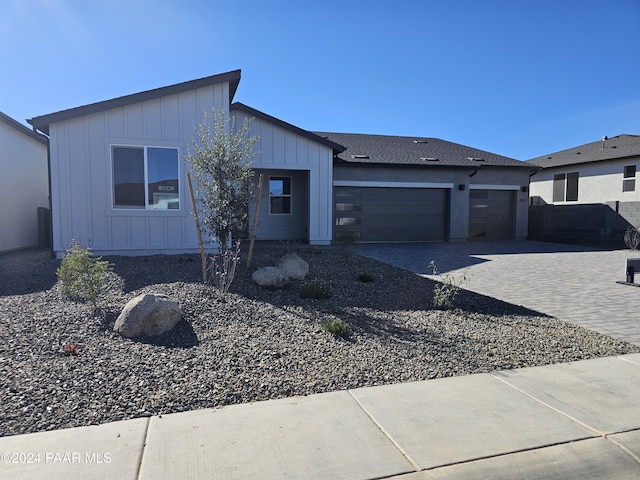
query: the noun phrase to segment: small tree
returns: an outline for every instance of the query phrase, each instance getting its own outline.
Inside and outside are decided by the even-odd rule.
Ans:
[[[61,284],[61,290],[63,295],[72,299],[80,299],[84,301],[90,301],[94,310],[97,310],[97,301],[101,294],[103,294],[107,287],[107,274],[112,268],[110,262],[101,260],[101,257],[95,258],[91,253],[89,248],[83,246],[78,242],[74,240],[67,251],[56,273]]]
[[[236,128],[235,122],[225,115],[222,111],[214,109],[211,113],[205,113],[204,119],[196,128],[196,138],[191,139],[187,153],[183,157],[195,180],[196,192],[198,196],[196,217],[201,231],[208,236],[208,242],[219,240],[221,253],[220,259],[228,258],[232,240],[237,240],[245,229],[248,216],[248,207],[252,191],[254,172],[251,167],[254,154],[254,145],[259,137],[249,136],[249,123],[246,119],[240,128]],[[203,267],[203,281],[207,281],[206,272],[219,272],[220,268],[225,269],[226,281],[230,283],[229,275],[235,270],[235,266],[225,262],[218,266],[213,258],[213,264],[208,266],[206,255],[202,255]],[[237,263],[237,255],[231,255],[235,259]]]

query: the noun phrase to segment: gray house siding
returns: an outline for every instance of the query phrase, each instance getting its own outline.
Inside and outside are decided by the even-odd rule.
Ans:
[[[264,173],[264,184],[256,235],[257,240],[304,240],[317,245],[325,245],[331,243],[332,233],[332,197],[331,184],[333,172],[333,148],[322,143],[323,139],[254,110],[243,106],[241,110],[236,108],[232,112],[236,118],[236,124],[240,125],[245,119],[250,119],[250,134],[260,138],[255,146],[256,153],[253,166],[257,174]],[[274,214],[270,212],[269,189],[269,176],[291,178],[291,214]],[[255,201],[249,207],[249,227],[253,225]]]
[[[291,170],[275,170],[257,169],[254,183],[256,192],[258,183],[258,175],[263,174],[263,188],[260,203],[260,208],[256,232],[256,239],[261,240],[298,240],[307,241],[309,236],[309,175],[307,171]],[[269,182],[271,178],[285,178],[290,180],[291,190],[290,197],[290,213],[275,213],[271,211],[271,197],[269,189]],[[253,225],[255,210],[255,199],[250,206],[249,217],[249,226]]]
[[[447,230],[442,238],[405,235],[406,240],[440,240],[463,241],[470,238],[470,231],[477,227],[469,224],[471,199],[469,190],[481,190],[503,192],[512,192],[508,194],[495,193],[492,197],[499,198],[509,203],[501,209],[494,209],[497,215],[491,218],[494,226],[492,237],[523,239],[527,237],[528,221],[528,189],[529,173],[527,169],[490,167],[482,168],[422,168],[335,164],[334,169],[334,189],[345,187],[381,188],[388,189],[388,200],[392,204],[398,189],[428,189],[448,191],[446,211],[442,210],[439,202],[423,202],[426,216],[432,216],[428,223],[435,232],[439,224],[446,225]],[[380,232],[379,240],[383,241],[387,238],[401,240],[397,236]],[[396,207],[400,213],[404,207],[398,202]],[[440,222],[434,221],[439,214]],[[408,215],[406,222],[412,221]],[[339,218],[337,211],[333,216]],[[337,226],[340,230],[346,227]]]
[[[59,257],[73,239],[91,247],[96,253],[129,254],[197,251],[197,242],[183,163],[179,160],[179,193],[180,209],[174,210],[114,209],[113,200],[111,149],[113,145],[125,146],[176,147],[181,153],[194,133],[194,128],[212,108],[229,110],[229,83],[218,84],[57,122],[49,125],[52,163],[53,229],[53,248]]]
[[[38,208],[49,208],[49,195],[46,138],[36,134],[23,125],[0,112],[0,201],[4,208],[0,209],[0,252],[37,246],[41,243],[38,219]]]

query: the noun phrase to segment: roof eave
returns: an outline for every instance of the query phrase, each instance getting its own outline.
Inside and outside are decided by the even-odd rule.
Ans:
[[[250,115],[261,119],[316,142],[324,145],[332,149],[336,153],[340,153],[346,150],[346,147],[325,138],[286,122],[239,102],[231,104],[230,110],[232,111],[237,110],[242,111]]]
[[[0,111],[0,121],[12,127],[21,133],[30,137],[46,145],[49,142],[47,137],[32,130],[31,130],[24,125],[7,115]]]
[[[98,102],[28,119],[27,122],[46,134],[49,134],[49,126],[54,123],[67,120],[81,116],[87,115],[146,101],[224,82],[229,82],[229,89],[230,101],[232,101],[238,87],[241,76],[241,69],[233,71],[158,88],[116,98]]]

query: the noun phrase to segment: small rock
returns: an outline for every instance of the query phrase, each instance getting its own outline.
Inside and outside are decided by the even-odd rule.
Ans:
[[[260,286],[267,288],[282,288],[290,284],[289,278],[285,277],[280,269],[273,266],[268,266],[255,271],[252,275],[252,280]]]
[[[117,319],[114,326],[114,330],[121,335],[125,337],[132,338],[143,335],[150,336],[156,336],[171,330],[180,320],[182,316],[182,312],[178,304],[165,295],[155,294],[142,294],[129,301]]]
[[[309,272],[309,267],[308,263],[295,253],[289,253],[280,258],[276,264],[276,266],[282,273],[285,278],[296,280],[303,280]]]

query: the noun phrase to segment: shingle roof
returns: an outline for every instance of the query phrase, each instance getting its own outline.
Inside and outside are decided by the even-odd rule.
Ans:
[[[473,168],[480,165],[489,166],[531,168],[531,166],[514,159],[458,144],[435,138],[336,133],[314,132],[315,134],[347,147],[345,151],[339,154],[337,158],[345,162],[356,164],[386,164],[412,166],[440,166]]]
[[[46,145],[48,141],[47,137],[35,132],[6,114],[0,111],[0,121],[14,128],[20,132]]]
[[[239,85],[241,74],[241,70],[236,70],[224,73],[176,84],[129,95],[95,103],[40,116],[27,120],[30,124],[47,134],[49,133],[49,125],[58,122],[111,109],[129,105],[195,89],[221,83],[226,81],[230,82],[230,101],[232,100]]]
[[[545,155],[531,159],[525,162],[534,165],[544,168],[558,167],[562,166],[626,158],[636,156],[640,156],[640,136],[622,134],[611,138],[606,137],[601,140],[576,147]]]
[[[235,102],[230,107],[231,111],[237,110],[242,111],[250,115],[261,119],[304,137],[331,148],[336,152],[341,152],[345,150],[345,147],[314,133],[307,131],[262,112],[239,102]]]

